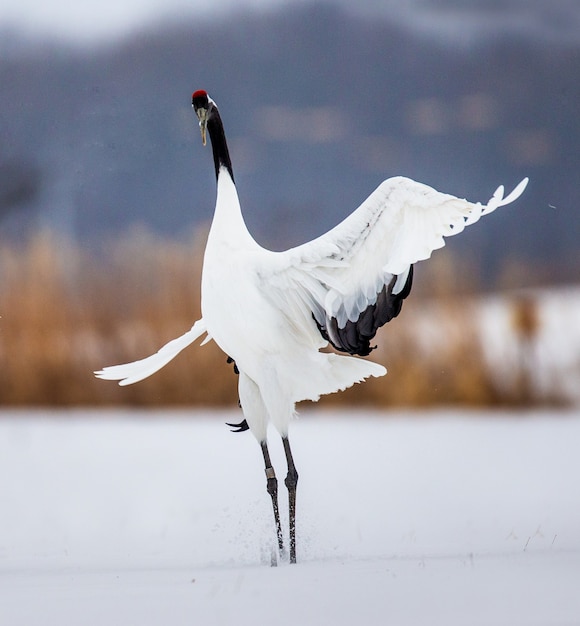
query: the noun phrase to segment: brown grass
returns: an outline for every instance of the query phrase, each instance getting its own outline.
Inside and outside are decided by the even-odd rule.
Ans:
[[[215,405],[228,406],[237,403],[236,379],[222,352],[212,343],[190,348],[157,374],[138,384],[120,389],[116,383],[94,379],[92,372],[106,365],[131,361],[151,354],[169,340],[185,332],[200,315],[199,282],[204,237],[197,235],[182,243],[162,239],[143,232],[135,232],[119,241],[109,243],[101,253],[89,253],[49,233],[38,234],[23,246],[0,241],[0,404],[29,406],[118,405]],[[529,402],[517,388],[499,391],[485,364],[469,308],[449,295],[461,279],[453,275],[452,264],[442,255],[441,260],[424,265],[430,268],[404,307],[403,314],[381,331],[373,357],[388,366],[389,376],[323,399],[326,405],[344,403],[379,406],[453,404],[480,406]],[[420,312],[429,306],[438,308],[454,321],[446,326],[446,339],[419,332],[421,324]]]

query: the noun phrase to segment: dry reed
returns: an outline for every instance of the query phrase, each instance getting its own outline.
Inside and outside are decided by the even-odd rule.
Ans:
[[[237,403],[236,378],[224,355],[213,343],[188,349],[155,376],[133,386],[121,388],[114,383],[95,379],[91,373],[105,365],[135,360],[149,355],[171,339],[185,332],[200,315],[199,283],[203,237],[197,235],[184,242],[169,241],[139,230],[118,241],[109,243],[100,254],[88,252],[49,233],[40,233],[24,244],[0,243],[0,404],[28,406],[128,405],[139,406],[200,405],[229,406]],[[451,404],[490,405],[519,403],[517,390],[499,390],[485,363],[477,332],[467,307],[449,299],[450,284],[456,289],[458,280],[445,256],[433,264],[404,307],[403,315],[381,330],[376,342],[381,346],[372,356],[389,367],[389,376],[323,399],[324,404],[357,404],[374,406]],[[448,324],[444,341],[421,330],[421,311],[430,306],[443,306],[452,323]]]

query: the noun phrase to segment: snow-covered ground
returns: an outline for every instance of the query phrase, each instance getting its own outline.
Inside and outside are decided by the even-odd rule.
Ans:
[[[472,625],[500,626],[580,624],[580,415],[576,412],[506,414],[450,412],[347,415],[308,411],[292,426],[291,437],[300,479],[298,495],[298,565],[268,566],[274,531],[259,447],[250,434],[229,434],[223,422],[239,419],[237,413],[113,412],[26,413],[0,412],[0,624],[9,626],[238,624],[315,625]],[[283,451],[273,436],[271,448],[280,481],[281,507],[286,512]]]

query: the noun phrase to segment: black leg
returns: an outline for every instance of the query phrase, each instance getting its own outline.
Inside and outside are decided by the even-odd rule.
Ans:
[[[284,449],[286,456],[288,468],[288,473],[285,480],[285,484],[288,490],[289,498],[289,523],[290,545],[290,563],[296,563],[296,526],[295,522],[296,510],[296,488],[298,480],[298,473],[294,464],[288,437],[284,437],[283,440]]]
[[[282,532],[278,505],[277,490],[277,481],[274,470],[272,466],[266,441],[261,441],[261,446],[264,458],[265,466],[265,471],[267,479],[267,490],[271,497],[272,501],[278,546],[280,554],[282,554],[284,549]]]

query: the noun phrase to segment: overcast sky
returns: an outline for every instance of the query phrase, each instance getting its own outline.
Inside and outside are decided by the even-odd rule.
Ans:
[[[53,35],[80,40],[98,40],[119,36],[160,19],[182,15],[199,15],[205,17],[209,15],[230,10],[234,7],[273,8],[289,1],[299,2],[303,0],[73,0],[0,0],[0,27],[14,27],[32,34]]]
[[[273,9],[285,4],[304,4],[315,0],[0,0],[0,29],[13,28],[31,35],[51,35],[78,41],[104,41],[124,35],[159,21],[186,16],[191,19],[247,9]],[[559,42],[580,40],[580,0],[324,0],[357,12],[363,11],[380,12],[425,33],[434,34],[445,38],[470,36],[474,33],[504,31],[513,33],[522,32],[534,37],[549,38]]]

